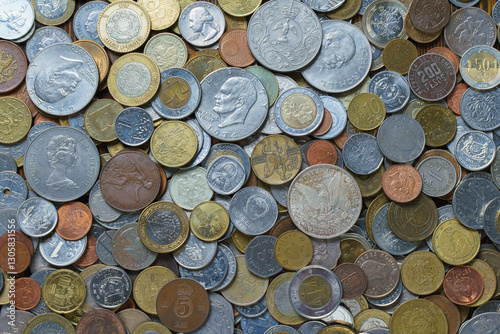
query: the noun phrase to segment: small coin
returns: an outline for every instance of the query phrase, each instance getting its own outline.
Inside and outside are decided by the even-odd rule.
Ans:
[[[399,281],[400,271],[395,259],[389,254],[383,251],[375,250],[368,250],[362,254],[356,259],[355,263],[362,268],[366,275],[368,280],[367,287],[364,293],[365,296],[372,298],[382,298],[388,295],[396,288]]]
[[[376,309],[368,309],[356,315],[354,325],[354,329],[363,332],[367,330],[372,330],[381,328],[384,329],[388,329],[391,317],[388,313],[382,310]]]
[[[283,268],[290,270],[298,270],[309,264],[313,256],[313,246],[309,237],[300,231],[295,230],[285,232],[278,237],[274,247],[274,251],[276,259]]]
[[[98,305],[104,308],[111,309],[118,307],[124,304],[130,296],[132,289],[132,283],[128,274],[121,268],[111,266],[107,266],[98,270],[93,276],[91,283],[91,288],[89,292]]]
[[[222,36],[219,43],[219,50],[221,58],[230,66],[239,67],[246,67],[251,65],[256,61],[249,49],[247,39],[247,29],[234,29],[228,31],[224,34]]]
[[[329,18],[337,20],[348,20],[355,16],[361,8],[363,1],[361,0],[345,0],[342,5],[335,10],[331,12],[326,14]]]
[[[196,55],[187,61],[187,62],[183,67],[193,73],[200,82],[206,77],[210,74],[219,69],[227,67],[227,64],[220,57],[206,54],[202,55]]]
[[[446,0],[432,1],[422,0],[418,0],[411,3],[408,14],[409,14],[413,23],[418,30],[428,33],[434,33],[442,30],[449,20],[450,16],[450,5]]]
[[[405,31],[403,22],[405,17],[408,12],[407,8],[400,1],[386,0],[377,0],[376,2],[372,2],[366,9],[362,19],[363,23],[363,29],[369,41],[376,46],[383,48],[392,40],[397,39],[406,39],[408,36]],[[391,25],[386,25],[380,23],[385,20],[381,17],[388,17],[390,15]]]
[[[87,237],[85,236],[81,239],[74,241],[64,240],[56,231],[54,233],[43,238],[40,243],[40,252],[43,258],[49,263],[56,266],[66,266],[75,263],[81,256],[84,252],[87,245]]]
[[[452,64],[454,68],[456,73],[458,74],[459,70],[459,65],[460,61],[458,57],[453,51],[446,47],[442,47],[438,46],[431,49],[426,53],[433,53],[441,55],[448,59]]]
[[[147,334],[150,332],[162,334],[171,334],[170,330],[163,325],[159,323],[155,322],[146,322],[137,326],[132,333],[133,334]]]
[[[469,88],[467,84],[463,83],[458,83],[455,87],[449,95],[448,95],[446,100],[448,107],[456,115],[461,115],[461,110],[460,108],[461,100],[467,89]],[[458,119],[457,122],[458,124]]]
[[[357,298],[363,294],[367,286],[367,278],[365,272],[358,265],[351,263],[345,263],[336,267],[333,271],[339,278],[342,286],[342,299],[347,300],[352,300]]]
[[[93,236],[88,234],[87,239],[87,244],[84,252],[81,256],[75,263],[75,265],[83,267],[87,267],[93,264],[98,260],[98,256],[96,250],[97,239]]]
[[[422,178],[416,169],[410,165],[402,164],[397,164],[388,168],[383,177],[382,184],[385,194],[392,200],[399,203],[407,203],[417,198],[423,186]]]
[[[213,195],[212,189],[210,188],[206,179],[207,173],[205,169],[200,167],[194,167],[184,170],[180,170],[173,175],[170,182],[169,192],[173,202],[186,210],[193,210],[195,206],[203,202],[211,199]]]
[[[16,292],[12,299],[15,303],[17,309],[24,310],[29,310],[37,305],[41,298],[42,291],[40,286],[34,279],[30,278],[23,277],[15,280]]]
[[[238,191],[244,184],[246,180],[246,173],[245,168],[239,158],[227,155],[223,155],[216,158],[210,162],[207,171],[207,181],[211,189],[215,192],[222,195],[229,195]]]
[[[479,251],[480,241],[479,233],[462,225],[458,219],[452,218],[445,221],[438,225],[433,234],[432,243],[436,254],[442,261],[452,265],[461,265],[467,263],[473,259]]]
[[[458,162],[465,168],[472,171],[478,171],[487,168],[494,160],[496,147],[492,139],[487,136],[484,132],[478,131],[472,131],[464,134],[456,141],[455,154]],[[476,151],[477,147],[480,151]]]
[[[429,43],[435,41],[441,34],[441,30],[436,31],[438,32],[432,33],[425,33],[417,29],[414,25],[410,17],[407,13],[404,19],[404,28],[407,33],[411,39],[419,43]]]
[[[222,237],[228,229],[230,220],[229,215],[223,205],[213,201],[208,201],[199,204],[192,211],[189,219],[191,230],[198,238],[204,241],[215,241]]]
[[[367,175],[375,172],[382,165],[383,159],[383,155],[378,145],[377,138],[371,135],[364,133],[359,133],[352,136],[344,143],[344,147],[342,152],[344,164],[353,172],[360,175]]]
[[[316,140],[308,147],[306,155],[307,157],[307,161],[310,166],[318,164],[329,164],[334,165],[337,161],[338,156],[337,151],[333,143],[329,141],[325,140]]]
[[[194,270],[185,268],[181,266],[179,270],[181,277],[193,279],[199,283],[207,290],[211,290],[215,288],[220,285],[223,281],[228,270],[228,262],[226,257],[223,251],[218,247],[217,248],[216,254],[213,259],[208,265],[203,268]]]
[[[419,56],[418,51],[415,45],[411,42],[405,39],[397,39],[388,43],[384,49],[382,56],[385,67],[390,71],[394,71],[398,73],[403,75],[407,74],[412,62]]]
[[[73,312],[81,306],[85,300],[86,292],[86,288],[84,280],[79,275],[68,269],[60,269],[48,275],[42,287],[42,295],[46,304],[53,312],[65,314]]]
[[[452,163],[443,157],[435,156],[424,159],[417,165],[417,169],[422,178],[423,184],[422,192],[427,195],[433,197],[438,197],[447,195],[453,190],[457,182],[457,177],[455,169]]]
[[[114,124],[119,113],[121,113],[124,109],[122,105],[111,99],[99,99],[90,104],[90,106],[86,109],[84,119],[85,129],[90,136],[92,138],[100,142],[111,142],[117,139]]]
[[[433,330],[435,333],[444,334],[448,333],[448,325],[446,316],[440,308],[431,301],[423,299],[408,300],[396,309],[390,321],[390,332],[403,333],[415,327],[415,323],[420,323],[422,327],[421,333],[426,333]]]
[[[448,271],[444,279],[443,288],[446,295],[452,302],[458,305],[469,305],[475,302],[480,298],[484,288],[484,283],[481,276],[477,270],[470,266],[457,266]]]
[[[159,33],[150,38],[144,48],[144,53],[153,59],[157,64],[161,72],[174,67],[179,68],[185,65],[188,57],[188,53],[186,45],[180,37],[171,33]]]
[[[179,265],[185,268],[193,270],[198,270],[203,268],[210,264],[210,263],[215,257],[217,253],[217,244],[215,241],[211,242],[207,242],[199,239],[191,232],[189,235],[187,240],[182,247],[173,254],[174,258]]]
[[[278,96],[279,90],[278,82],[276,76],[270,71],[263,67],[259,66],[250,66],[244,69],[249,71],[258,77],[261,82],[263,83],[265,88],[268,95],[268,106],[272,106]],[[263,130],[261,127],[261,133]]]
[[[281,272],[282,268],[275,256],[274,250],[277,239],[276,237],[272,236],[259,235],[252,239],[245,249],[245,258],[248,269],[254,274],[264,278],[273,276]]]
[[[384,120],[386,112],[386,108],[382,99],[378,96],[372,93],[360,93],[351,100],[347,109],[347,115],[353,126],[363,131],[367,131],[375,129],[381,125]]]
[[[83,238],[90,230],[92,223],[92,214],[89,208],[84,204],[80,202],[72,202],[62,205],[57,211],[58,217],[58,223],[56,227],[56,231],[63,239],[71,241],[76,241]]]
[[[139,146],[147,143],[154,131],[154,125],[151,117],[144,109],[136,107],[131,107],[124,110],[116,117],[114,127],[117,138],[126,145],[131,146]]]
[[[196,134],[192,127],[186,123],[181,121],[168,121],[157,127],[151,138],[151,150],[156,160],[163,165],[167,167],[179,167],[185,165],[194,157],[197,152],[198,142]]]
[[[500,123],[497,118],[497,98],[500,94],[500,89],[499,87],[486,91],[482,91],[469,88],[464,94],[460,103],[460,108],[463,120],[465,121],[468,126],[475,130],[486,131],[490,131],[499,127]],[[479,101],[489,101],[484,108],[482,103],[478,104]]]
[[[25,103],[19,99],[14,97],[0,97],[0,109],[1,109],[6,121],[6,125],[5,130],[0,133],[0,143],[5,144],[11,144],[19,141],[26,136],[31,126],[31,113]]]

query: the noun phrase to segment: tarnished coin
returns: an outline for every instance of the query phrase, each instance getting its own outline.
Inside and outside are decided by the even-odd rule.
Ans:
[[[445,221],[438,225],[433,234],[432,245],[437,256],[444,262],[453,265],[461,265],[469,262],[478,254],[480,243],[480,237],[478,232],[465,226],[456,218],[452,218]]]
[[[451,62],[443,56],[436,54],[429,53],[420,56],[413,62],[408,71],[408,80],[410,87],[415,95],[424,100],[431,101],[437,101],[447,96],[454,88],[456,80],[456,72]]]
[[[321,23],[323,38],[320,51],[316,59],[302,71],[303,76],[311,85],[320,90],[331,93],[336,93],[345,92],[355,87],[365,79],[371,67],[372,54],[369,43],[362,31],[347,22],[334,20],[328,20]],[[336,0],[322,2],[331,4],[341,2]]]
[[[151,138],[151,151],[156,160],[161,164],[167,167],[179,167],[185,165],[194,157],[197,152],[198,144],[198,140],[195,132],[189,124],[181,121],[168,121],[156,128]]]
[[[184,331],[190,332],[200,327],[206,320],[210,312],[210,300],[208,294],[202,286],[194,280],[186,278],[179,278],[171,281],[164,285],[160,291],[157,298],[156,305],[158,316],[161,322],[170,329],[176,331]]]
[[[477,270],[470,266],[458,266],[450,269],[446,275],[443,284],[443,288],[446,295],[452,302],[458,305],[470,305],[480,298],[484,288],[484,283],[481,276]]]
[[[454,115],[451,110],[444,106],[439,104],[431,104],[423,107],[416,114],[415,118],[420,124],[424,130],[426,141],[426,145],[432,147],[440,147],[449,143],[455,136],[457,129],[457,123]]]
[[[122,111],[116,118],[114,128],[116,135],[121,142],[129,146],[139,146],[146,143],[153,133],[154,129],[153,121],[151,117],[144,109],[136,107],[131,107]]]
[[[213,72],[219,69],[228,67],[226,63],[218,56],[206,54],[202,55],[196,55],[189,60],[183,67],[193,73],[200,82],[206,77]]]
[[[383,159],[383,155],[379,148],[377,140],[374,136],[363,133],[359,133],[352,136],[345,142],[342,154],[345,165],[353,172],[360,175],[367,175],[373,173],[382,165]]]
[[[180,12],[180,5],[178,1],[170,0],[155,1],[145,0],[139,0],[138,4],[144,7],[151,19],[151,29],[156,31],[157,30],[163,30],[168,28],[174,24],[177,20],[179,16]]]
[[[122,267],[129,270],[141,270],[147,267],[153,263],[157,257],[158,254],[149,249],[140,241],[140,237],[138,231],[138,223],[129,223],[120,228],[112,238],[110,246],[113,259]]]
[[[27,186],[25,181],[19,174],[8,171],[0,172],[0,204],[4,209],[8,208],[17,209],[26,199],[28,192]],[[19,231],[19,226],[15,228]]]
[[[444,280],[445,270],[444,266],[440,259],[433,253],[426,251],[417,251],[408,255],[403,262],[401,266],[401,279],[406,288],[411,292],[418,295],[428,295],[433,293],[440,288]]]
[[[90,1],[81,6],[77,11],[73,19],[73,27],[76,38],[80,40],[91,40],[100,44],[103,45],[99,38],[98,33],[97,24],[99,16],[102,11],[108,4],[107,2],[103,1]]]
[[[418,30],[428,33],[434,33],[440,31],[448,23],[450,16],[450,4],[445,0],[433,1],[425,0],[419,0],[412,2],[408,12],[413,23]]]
[[[362,268],[366,275],[368,280],[367,287],[364,293],[365,296],[372,298],[383,298],[392,292],[397,286],[400,276],[400,270],[396,261],[391,255],[383,251],[375,250],[369,250],[360,255],[356,260],[355,263]]]
[[[260,235],[252,239],[245,250],[245,258],[248,269],[253,273],[261,277],[270,277],[279,273],[282,269],[275,256],[274,250],[277,238],[273,236]]]
[[[218,7],[211,3],[205,2],[197,2],[189,5],[183,9],[179,17],[179,29],[182,36],[191,44],[198,47],[205,47],[216,43],[220,38],[224,32],[225,25],[225,21],[223,13]]]
[[[274,252],[277,262],[284,268],[290,270],[298,270],[309,264],[313,256],[313,246],[309,237],[303,233],[297,230],[294,230],[285,232],[279,236],[274,246]]]
[[[173,254],[174,258],[179,265],[188,269],[195,270],[201,269],[207,266],[214,258],[216,256],[218,247],[216,242],[209,242],[203,241],[199,239],[191,232],[187,240],[182,247]]]
[[[397,39],[404,39],[409,38],[404,29],[404,19],[408,11],[406,7],[399,1],[387,0],[376,0],[367,7],[363,16],[363,31],[370,42],[376,46],[383,48],[392,40]]]
[[[86,50],[79,46],[73,44],[57,43],[42,50],[33,61],[28,68],[26,76],[26,85],[30,99],[33,101],[38,108],[50,115],[59,116],[67,116],[76,113],[85,107],[91,100],[96,92],[99,81],[99,73],[96,63],[93,58]]]
[[[425,159],[417,165],[417,169],[421,176],[423,184],[422,191],[425,194],[432,197],[436,197],[445,196],[453,190],[457,182],[457,176],[453,164],[444,158],[438,156],[434,156]]]
[[[409,15],[410,14],[407,14],[404,19],[404,28],[407,33],[411,39],[417,42],[422,43],[429,43],[436,40],[441,34],[441,30],[436,31],[438,32],[432,33],[425,33],[417,29],[413,24]]]
[[[500,104],[500,88],[496,88],[485,91],[477,90],[470,88],[465,91],[460,102],[460,109],[462,117],[466,124],[475,130],[486,131],[496,130],[500,125],[500,118],[497,111]]]
[[[475,46],[466,51],[460,61],[460,73],[465,82],[472,88],[482,90],[490,89],[496,86],[500,83],[500,68],[499,64],[500,58],[500,52],[491,46],[484,46]]]
[[[319,20],[313,10],[306,4],[295,0],[291,2],[284,0],[263,4],[252,16],[248,24],[248,38],[250,50],[259,63],[273,71],[282,72],[289,72],[303,68],[312,61],[320,50],[322,38],[322,32]]]
[[[205,169],[200,167],[195,167],[183,170],[180,170],[174,174],[170,181],[169,192],[173,202],[186,210],[193,210],[195,206],[203,202],[211,199],[213,195],[213,191],[209,186],[206,179],[207,173]]]
[[[86,288],[84,280],[79,275],[68,269],[61,269],[49,274],[43,285],[42,291],[42,295],[46,304],[53,312],[65,314],[70,313],[74,311],[83,304],[86,294]]]
[[[19,86],[22,83],[27,70],[28,64],[26,58],[26,56],[20,47],[11,42],[5,41],[0,41],[0,56],[6,61],[0,79],[0,93],[5,93],[13,90]]]
[[[120,317],[111,311],[102,309],[92,310],[84,314],[79,322],[76,328],[76,334],[90,334],[103,329],[104,328],[111,333],[122,334],[126,334],[127,332],[126,328]]]
[[[264,85],[265,88],[268,95],[268,106],[272,106],[278,96],[279,92],[279,87],[277,77],[270,71],[263,67],[259,66],[250,66],[244,69],[249,71],[258,77]],[[260,130],[261,132],[266,133],[263,130],[266,125],[264,125]]]
[[[496,276],[494,271],[491,266],[490,266],[484,261],[479,259],[475,259],[468,264],[468,265],[477,270],[479,273],[482,279],[484,287],[483,292],[478,300],[468,306],[472,307],[476,307],[482,305],[492,298],[495,292],[496,286],[495,281],[496,283]]]
[[[230,220],[229,215],[223,205],[213,201],[207,201],[196,206],[191,213],[189,220],[192,233],[196,235],[200,239],[204,241],[215,241],[222,237],[226,232],[229,226]]]
[[[444,334],[448,333],[448,325],[446,317],[442,310],[435,304],[429,300],[421,299],[417,299],[413,300],[407,301],[398,307],[391,318],[390,323],[390,332],[399,333],[404,333],[412,330],[416,333],[421,333],[421,334],[433,332],[437,334]]]
[[[357,298],[363,294],[367,286],[367,278],[365,272],[358,265],[351,263],[345,263],[336,267],[333,271],[340,281],[342,286],[342,300],[352,300]]]
[[[190,333],[199,334],[206,333],[212,331],[221,334],[234,334],[234,318],[232,305],[223,297],[215,293],[209,294],[210,304],[210,312],[208,317],[202,326],[198,329]]]
[[[6,1],[2,2],[2,9],[5,16],[0,23],[0,38],[14,41],[27,35],[32,27],[34,26],[35,12],[32,3],[27,0],[17,0],[13,1]]]
[[[221,38],[219,44],[219,52],[221,57],[228,65],[236,67],[246,67],[252,65],[255,61],[255,59],[250,51],[248,46],[247,35],[247,29],[233,29],[226,32]]]
[[[384,120],[386,113],[386,108],[382,99],[373,93],[365,92],[357,95],[348,103],[347,114],[349,120],[354,127],[363,131],[367,131],[375,129],[381,125]]]
[[[409,68],[414,60],[418,57],[419,53],[415,45],[411,42],[407,40],[403,39],[397,39],[388,43],[384,49],[382,56],[384,64],[387,70],[396,72],[402,75],[404,75],[408,73]]]
[[[132,283],[128,274],[122,269],[117,267],[107,266],[97,271],[94,275],[91,281],[91,289],[87,292],[90,293],[97,304],[102,307],[111,309],[123,305],[127,300],[131,294],[132,290]]]
[[[495,157],[496,151],[495,143],[484,132],[478,131],[473,131],[463,134],[456,143],[455,151],[455,155],[460,165],[469,170],[474,171],[482,170],[488,167],[493,161]]]
[[[155,35],[149,39],[144,48],[144,53],[153,59],[158,66],[161,72],[173,67],[179,68],[185,65],[188,55],[186,45],[180,37],[171,33],[161,33]]]

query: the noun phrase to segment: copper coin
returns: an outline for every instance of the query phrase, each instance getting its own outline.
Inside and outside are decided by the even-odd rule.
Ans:
[[[289,216],[286,216],[277,221],[272,228],[268,234],[277,238],[282,234],[287,231],[296,230],[297,228]]]
[[[25,55],[21,48],[14,43],[0,39],[0,57],[1,61],[0,82],[0,93],[5,93],[13,90],[22,83],[26,74],[28,63]]]
[[[414,0],[411,4],[408,13],[410,16],[412,22],[417,29],[423,32],[430,33],[434,33],[440,31],[449,21],[451,11],[450,9],[450,5],[447,0]]]
[[[155,163],[157,166],[158,170],[160,174],[160,186],[158,194],[156,198],[158,199],[159,198],[163,195],[167,187],[167,176],[165,172],[161,166],[159,164]]]
[[[35,280],[31,278],[24,277],[16,280],[15,283],[15,294],[13,294],[14,299],[16,308],[22,310],[29,310],[36,306],[41,299],[42,291],[40,286]]]
[[[446,47],[435,47],[431,49],[426,53],[432,53],[441,55],[448,59],[452,64],[457,74],[459,70],[459,59],[455,53],[450,49]]]
[[[221,58],[230,66],[237,67],[247,67],[254,63],[255,59],[252,54],[249,48],[247,40],[247,33],[246,29],[234,29],[224,33],[220,39],[219,46],[219,50]]]
[[[457,115],[461,115],[460,107],[461,99],[465,92],[469,87],[467,84],[463,83],[458,83],[448,96],[447,99],[448,108],[449,108]]]
[[[127,332],[126,328],[122,320],[114,313],[108,310],[102,309],[96,309],[90,311],[83,315],[81,319],[78,323],[76,329],[76,334],[92,334],[105,333],[122,334],[126,334]]]
[[[92,225],[92,214],[89,208],[84,204],[80,202],[70,202],[62,206],[57,210],[58,214],[58,223],[56,227],[56,232],[65,240],[75,241],[83,238],[89,232]]]
[[[423,184],[422,179],[420,174],[413,166],[404,164],[397,164],[388,168],[385,172],[382,178],[382,186],[387,197],[393,201],[400,203],[407,203],[417,198],[421,191]]]
[[[325,109],[325,110],[322,122],[319,127],[316,131],[311,134],[314,136],[320,136],[325,134],[330,130],[333,123],[333,121],[331,113],[329,112]]]
[[[456,334],[461,324],[460,312],[456,305],[452,303],[449,299],[441,295],[431,295],[424,298],[429,300],[438,306],[442,310],[446,317],[448,324],[448,334]]]
[[[335,145],[329,141],[325,140],[315,140],[309,146],[306,152],[306,156],[307,162],[310,166],[320,164],[329,164],[333,165],[337,162],[338,154]]]
[[[341,149],[343,149],[344,145],[348,138],[347,133],[346,127],[342,132],[341,134],[340,134],[336,137],[334,139],[335,144]]]
[[[443,284],[445,294],[452,302],[458,305],[468,305],[473,303],[481,297],[484,285],[482,278],[478,271],[469,266],[457,266],[449,270],[446,275]]]
[[[34,246],[32,240],[27,235],[20,231],[14,231],[14,235],[10,235],[6,233],[0,237],[0,249],[4,245],[8,243],[8,239],[14,237],[15,240],[22,243],[23,244],[27,247],[30,253],[30,256],[32,256],[34,252]]]
[[[207,318],[210,311],[210,302],[208,294],[201,284],[191,279],[185,278],[178,278],[167,283],[159,292],[156,303],[156,307],[160,321],[167,327],[172,330],[178,332],[189,332],[194,330],[201,326]]]
[[[31,260],[31,256],[27,246],[19,241],[15,241],[13,245],[8,243],[4,244],[0,249],[0,267],[4,269],[7,273],[12,274],[18,274],[22,272],[27,269],[29,265]]]
[[[24,81],[23,81],[21,85],[20,85],[13,91],[7,93],[1,94],[0,93],[0,97],[10,96],[11,97],[15,97],[19,99],[25,103],[30,111],[32,116],[33,117],[37,116],[38,112],[38,110],[35,105],[30,98],[27,92],[26,85]]]
[[[102,194],[107,203],[116,209],[123,211],[130,212],[136,211],[144,208],[152,202],[156,197],[159,191],[161,183],[161,176],[156,164],[144,153],[135,151],[127,151],[111,158],[102,170],[99,181]]]
[[[81,257],[75,262],[75,264],[82,267],[86,267],[91,265],[95,263],[98,259],[98,256],[96,252],[96,248],[97,240],[94,236],[88,234],[87,239],[87,245],[85,250]]]
[[[342,299],[352,300],[357,298],[363,294],[367,286],[367,278],[365,273],[362,268],[355,264],[349,263],[345,263],[336,267],[333,271],[337,275],[341,282],[342,288]]]
[[[133,299],[129,297],[125,303],[118,308],[115,312],[118,313],[123,310],[128,309],[135,309],[137,308],[136,304]],[[136,277],[133,277],[131,276],[132,283],[134,281]],[[134,272],[135,275],[137,273],[138,276],[138,272]]]

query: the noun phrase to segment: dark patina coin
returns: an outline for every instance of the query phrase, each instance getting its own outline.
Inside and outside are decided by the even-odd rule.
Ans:
[[[274,253],[274,248],[277,238],[273,236],[261,235],[252,239],[245,250],[245,259],[249,270],[253,273],[261,277],[270,277],[280,272],[282,268],[276,260]]]
[[[439,31],[448,23],[450,16],[450,6],[447,0],[416,0],[411,3],[409,14],[412,22],[416,29],[426,33],[435,33]]]
[[[424,54],[416,59],[410,67],[408,74],[408,81],[413,92],[421,99],[429,101],[437,101],[446,97],[454,88],[456,80],[456,72],[451,62],[443,56],[436,54]]]
[[[132,289],[132,284],[129,275],[121,268],[109,266],[101,269],[96,272],[91,282],[91,289],[89,292],[98,305],[105,308],[113,308],[118,307],[124,304],[130,296]]]
[[[100,333],[104,328],[107,333],[120,334],[126,334],[127,332],[126,328],[120,317],[113,312],[107,310],[101,309],[96,309],[90,311],[84,315],[78,323],[76,330],[76,334],[91,334]]]
[[[14,43],[2,40],[0,43],[0,58],[2,61],[2,69],[0,73],[0,93],[6,93],[16,88],[23,82],[27,69],[28,64],[26,57],[21,48]]]

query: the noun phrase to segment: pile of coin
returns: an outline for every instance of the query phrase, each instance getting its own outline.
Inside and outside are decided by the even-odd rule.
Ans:
[[[144,0],[92,1],[0,0],[0,306],[0,328],[7,333],[64,333],[163,334],[176,333],[439,334],[500,333],[500,165],[500,53],[495,46],[500,19],[500,4],[483,11],[474,0],[367,0],[296,0],[244,1]]]

